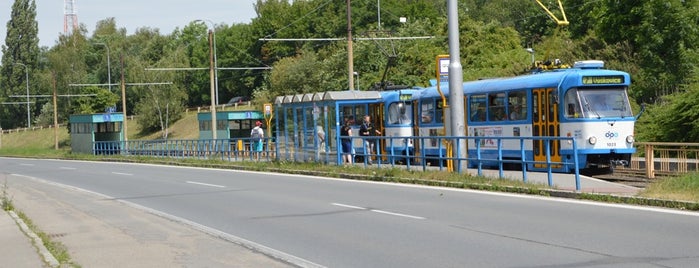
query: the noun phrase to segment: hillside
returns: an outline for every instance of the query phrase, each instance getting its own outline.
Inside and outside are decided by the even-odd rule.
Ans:
[[[20,150],[27,151],[37,151],[49,149],[53,149],[55,136],[53,128],[42,128],[44,129],[26,130],[14,130],[9,133],[5,130],[0,136],[0,152]],[[196,112],[189,112],[181,119],[170,126],[168,139],[197,139],[199,134]],[[143,140],[162,139],[162,133],[159,131],[154,133],[142,134],[140,125],[134,120],[127,120],[128,140]],[[58,136],[58,141],[60,150],[70,151],[70,138],[66,126],[59,127]]]

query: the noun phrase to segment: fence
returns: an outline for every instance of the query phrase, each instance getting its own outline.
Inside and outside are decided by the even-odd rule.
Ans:
[[[699,170],[699,143],[678,143],[656,142],[638,142],[634,145],[637,147],[637,154],[633,157],[629,168],[620,169],[634,172],[638,174],[643,174],[646,178],[653,179],[659,176],[671,176],[678,175]]]
[[[504,178],[504,165],[516,164],[521,166],[523,181],[527,181],[528,166],[535,165],[543,166],[547,172],[549,186],[553,185],[553,170],[559,168],[568,168],[575,173],[576,189],[580,190],[579,166],[577,156],[577,146],[573,138],[561,137],[370,137],[377,140],[374,153],[369,154],[363,153],[355,154],[353,158],[363,160],[358,164],[370,165],[370,159],[374,158],[378,168],[385,166],[395,167],[400,165],[409,170],[417,168],[424,171],[430,169],[443,170],[447,169],[462,173],[467,163],[477,168],[478,175],[483,176],[483,166],[497,166],[499,170],[499,177]],[[111,155],[117,154],[124,155],[179,158],[216,159],[231,161],[257,160],[256,153],[250,145],[251,138],[226,139],[209,140],[165,140],[143,141],[102,141],[94,143],[94,154]],[[272,138],[264,138],[263,149],[259,154],[264,161],[277,160],[308,162],[320,162],[328,164],[341,164],[341,154],[336,147],[320,144],[308,146],[298,146],[293,143],[282,141],[275,144]],[[565,141],[572,145],[573,160],[551,161],[550,143]],[[526,151],[525,141],[529,144],[534,140],[543,140],[546,161],[535,161]],[[515,159],[503,157],[503,145],[505,141],[519,142],[519,157]],[[476,143],[476,153],[465,158],[460,157],[462,148],[470,139]],[[482,153],[481,140],[495,141],[497,149]],[[417,151],[397,150],[395,144],[417,144]],[[367,152],[365,137],[354,137],[350,139],[361,140],[362,148],[361,152]],[[385,145],[386,151],[381,151],[381,142]],[[436,148],[432,148],[429,144],[437,144]]]
[[[258,153],[261,160],[271,161],[276,155],[273,145],[270,138],[262,138],[263,147],[262,151],[255,151],[251,148],[251,138],[233,138],[235,139],[179,140],[147,140],[125,141],[100,141],[94,142],[93,149],[93,154],[98,155],[111,155],[142,156],[172,158],[215,159],[230,161],[236,161],[257,160]]]

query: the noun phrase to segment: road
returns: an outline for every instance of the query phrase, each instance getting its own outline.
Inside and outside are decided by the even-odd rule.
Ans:
[[[699,213],[530,196],[451,189],[256,172],[114,163],[0,158],[0,170],[13,179],[37,179],[79,188],[159,213],[190,224],[223,233],[232,240],[271,255],[282,255],[296,265],[311,267],[615,267],[696,267],[699,263]]]

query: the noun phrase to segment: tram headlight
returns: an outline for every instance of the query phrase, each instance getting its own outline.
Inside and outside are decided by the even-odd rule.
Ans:
[[[597,141],[597,138],[593,136],[588,139],[588,143],[592,145],[595,145]]]
[[[626,137],[626,142],[629,143],[633,143],[635,140],[633,135],[630,135]]]

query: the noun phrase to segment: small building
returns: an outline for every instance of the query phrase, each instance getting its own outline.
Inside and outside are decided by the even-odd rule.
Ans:
[[[124,135],[122,126],[124,121],[123,114],[117,113],[107,113],[103,114],[71,115],[69,119],[70,126],[71,146],[72,152],[76,153],[97,154],[114,154],[119,153],[119,149],[121,144],[124,139]]]
[[[259,111],[216,111],[217,125],[217,139],[245,138],[249,138],[250,136],[251,129],[255,127],[255,122],[258,121],[265,122],[263,113]],[[197,115],[199,126],[199,140],[213,139],[211,123],[211,112],[201,112]]]

